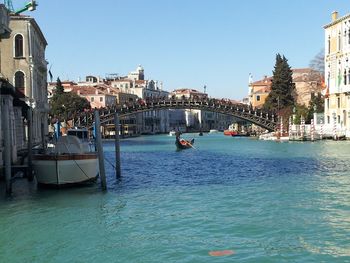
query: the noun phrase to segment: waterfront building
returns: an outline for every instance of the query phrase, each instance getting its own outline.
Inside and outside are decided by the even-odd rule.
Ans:
[[[45,59],[45,50],[47,42],[39,26],[33,18],[22,15],[10,14],[8,27],[12,32],[6,32],[6,37],[2,37],[0,43],[0,71],[2,76],[15,88],[16,92],[22,93],[25,97],[27,104],[33,108],[33,143],[36,144],[43,140],[42,136],[48,133],[47,120],[47,115],[49,108],[47,98],[47,62]],[[5,13],[3,7],[1,13]],[[5,28],[2,25],[2,30]]]
[[[292,69],[292,74],[293,82],[295,85],[295,93],[294,95],[297,103],[300,105],[308,106],[313,96],[323,91],[323,76],[319,72],[314,70],[310,68],[301,68],[297,69]],[[254,109],[258,108],[258,109],[262,108],[271,90],[272,80],[273,82],[273,77],[264,76],[264,78],[260,80],[253,82],[249,82],[249,92],[248,96],[249,100],[249,105],[251,105]]]
[[[260,80],[253,82],[249,83],[249,95],[248,93],[249,102],[248,102],[254,109],[257,108],[262,108],[265,102],[267,97],[271,90],[272,81],[272,77],[270,77],[264,76],[264,78]]]
[[[29,17],[12,14],[9,11],[3,4],[0,4],[0,98],[0,167],[2,164],[2,153],[4,149],[4,131],[3,126],[5,121],[9,120],[11,147],[11,163],[17,163],[18,152],[27,148],[27,135],[25,131],[28,107],[30,106],[34,109],[33,114],[33,139],[34,143],[39,143],[47,131],[47,120],[46,116],[48,108],[46,93],[46,66],[45,53],[46,41],[34,19]],[[6,106],[6,112],[2,111]],[[8,118],[4,118],[6,113]]]
[[[78,95],[82,97],[87,99],[89,101],[91,108],[101,108],[112,107],[116,106],[117,98],[117,96],[111,93],[110,88],[106,88],[105,91],[102,87],[82,86],[76,86],[71,88],[70,92],[76,93]]]
[[[128,76],[120,77],[110,81],[111,86],[120,89],[124,93],[136,95],[139,98],[144,100],[153,99],[160,99],[167,98],[169,93],[163,89],[163,83],[158,81],[150,80],[145,79],[144,69],[140,64],[135,71],[129,73]],[[169,110],[158,110],[154,111],[150,111],[138,114],[136,115],[138,130],[139,132],[144,134],[165,133],[169,132],[170,128],[169,123]]]
[[[130,72],[127,76],[119,76],[116,74],[110,74],[105,79],[91,75],[86,77],[84,81],[72,82],[74,81],[63,81],[61,82],[65,92],[74,92],[88,99],[92,108],[109,107],[116,105],[126,106],[131,103],[135,102],[139,99],[146,101],[149,99],[161,99],[168,98],[169,92],[164,90],[162,82],[151,80],[145,80],[144,69],[140,64],[135,71]],[[169,110],[158,110],[135,114],[121,119],[121,122],[128,131],[134,135],[139,134],[167,133],[170,129],[169,122]],[[53,82],[48,84],[48,88],[50,96],[54,94],[57,83]],[[113,96],[115,102],[111,101]]]
[[[327,89],[325,93],[325,110],[324,114],[326,125],[334,127],[339,133],[345,133],[347,137],[350,137],[350,61],[350,13],[342,17],[338,17],[338,12],[332,12],[332,21],[324,26],[325,34],[325,82]]]
[[[170,120],[171,124],[170,125],[173,130],[178,128],[177,124],[181,126],[178,127],[183,128],[180,124],[185,125],[188,131],[198,130],[209,131],[210,129],[214,129],[223,130],[229,126],[233,122],[234,118],[226,115],[208,111],[189,109],[184,110],[173,110],[171,116],[177,116],[177,118],[173,120]],[[173,91],[169,94],[170,98],[177,99],[201,100],[205,100],[209,99],[207,94],[194,89],[181,88]],[[179,118],[181,115],[183,118],[181,121]]]

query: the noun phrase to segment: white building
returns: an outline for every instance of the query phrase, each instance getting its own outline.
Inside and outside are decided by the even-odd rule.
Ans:
[[[326,92],[324,117],[326,126],[332,127],[337,136],[347,135],[345,136],[350,137],[350,56],[350,13],[344,16],[339,18],[337,12],[332,12],[332,21],[328,24],[324,26],[325,32],[325,82],[327,88]]]

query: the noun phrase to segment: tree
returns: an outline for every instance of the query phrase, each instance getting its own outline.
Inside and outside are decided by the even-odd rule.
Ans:
[[[324,112],[324,98],[321,93],[319,93],[316,95],[312,94],[312,96],[308,109],[308,113],[306,119],[307,122],[311,121],[311,120],[313,117],[313,113],[320,113]]]
[[[309,66],[311,69],[315,70],[315,71],[320,73],[322,77],[323,80],[325,72],[324,54],[324,49],[323,49],[318,53],[316,54],[314,58],[310,61]]]
[[[272,83],[271,87],[271,91],[268,96],[264,105],[264,109],[270,111],[279,111],[287,108],[291,109],[295,104],[294,98],[295,88],[292,77],[292,71],[288,63],[287,59],[279,54],[276,54],[276,62],[274,67]]]
[[[84,109],[90,109],[91,107],[89,101],[85,98],[81,97],[74,93],[68,92],[66,93],[57,93],[51,98],[50,103],[51,110],[50,111],[51,115],[55,116],[59,116],[65,119],[69,119],[72,115],[75,112],[84,111]]]
[[[56,83],[56,93],[59,94],[63,94],[64,92],[64,88],[59,77],[58,76]]]

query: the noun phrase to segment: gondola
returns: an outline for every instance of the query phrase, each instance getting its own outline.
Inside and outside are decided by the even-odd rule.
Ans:
[[[182,138],[180,138],[180,133],[177,133],[176,135],[176,139],[175,144],[178,150],[193,148],[194,148],[193,146],[194,142],[194,138],[190,141],[188,141]]]

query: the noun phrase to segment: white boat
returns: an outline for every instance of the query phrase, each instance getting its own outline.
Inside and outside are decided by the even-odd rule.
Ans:
[[[289,136],[278,136],[277,133],[273,132],[269,132],[271,133],[266,133],[262,134],[259,136],[259,140],[278,141],[289,141]]]
[[[33,169],[38,183],[44,185],[58,186],[83,183],[96,180],[99,171],[98,160],[98,156],[92,144],[88,140],[88,133],[86,129],[69,129],[66,136],[59,137],[56,143],[52,145],[54,147],[48,147],[46,154],[35,154],[33,157]]]
[[[219,131],[215,129],[210,129],[209,133],[211,134],[214,133],[219,133]]]

